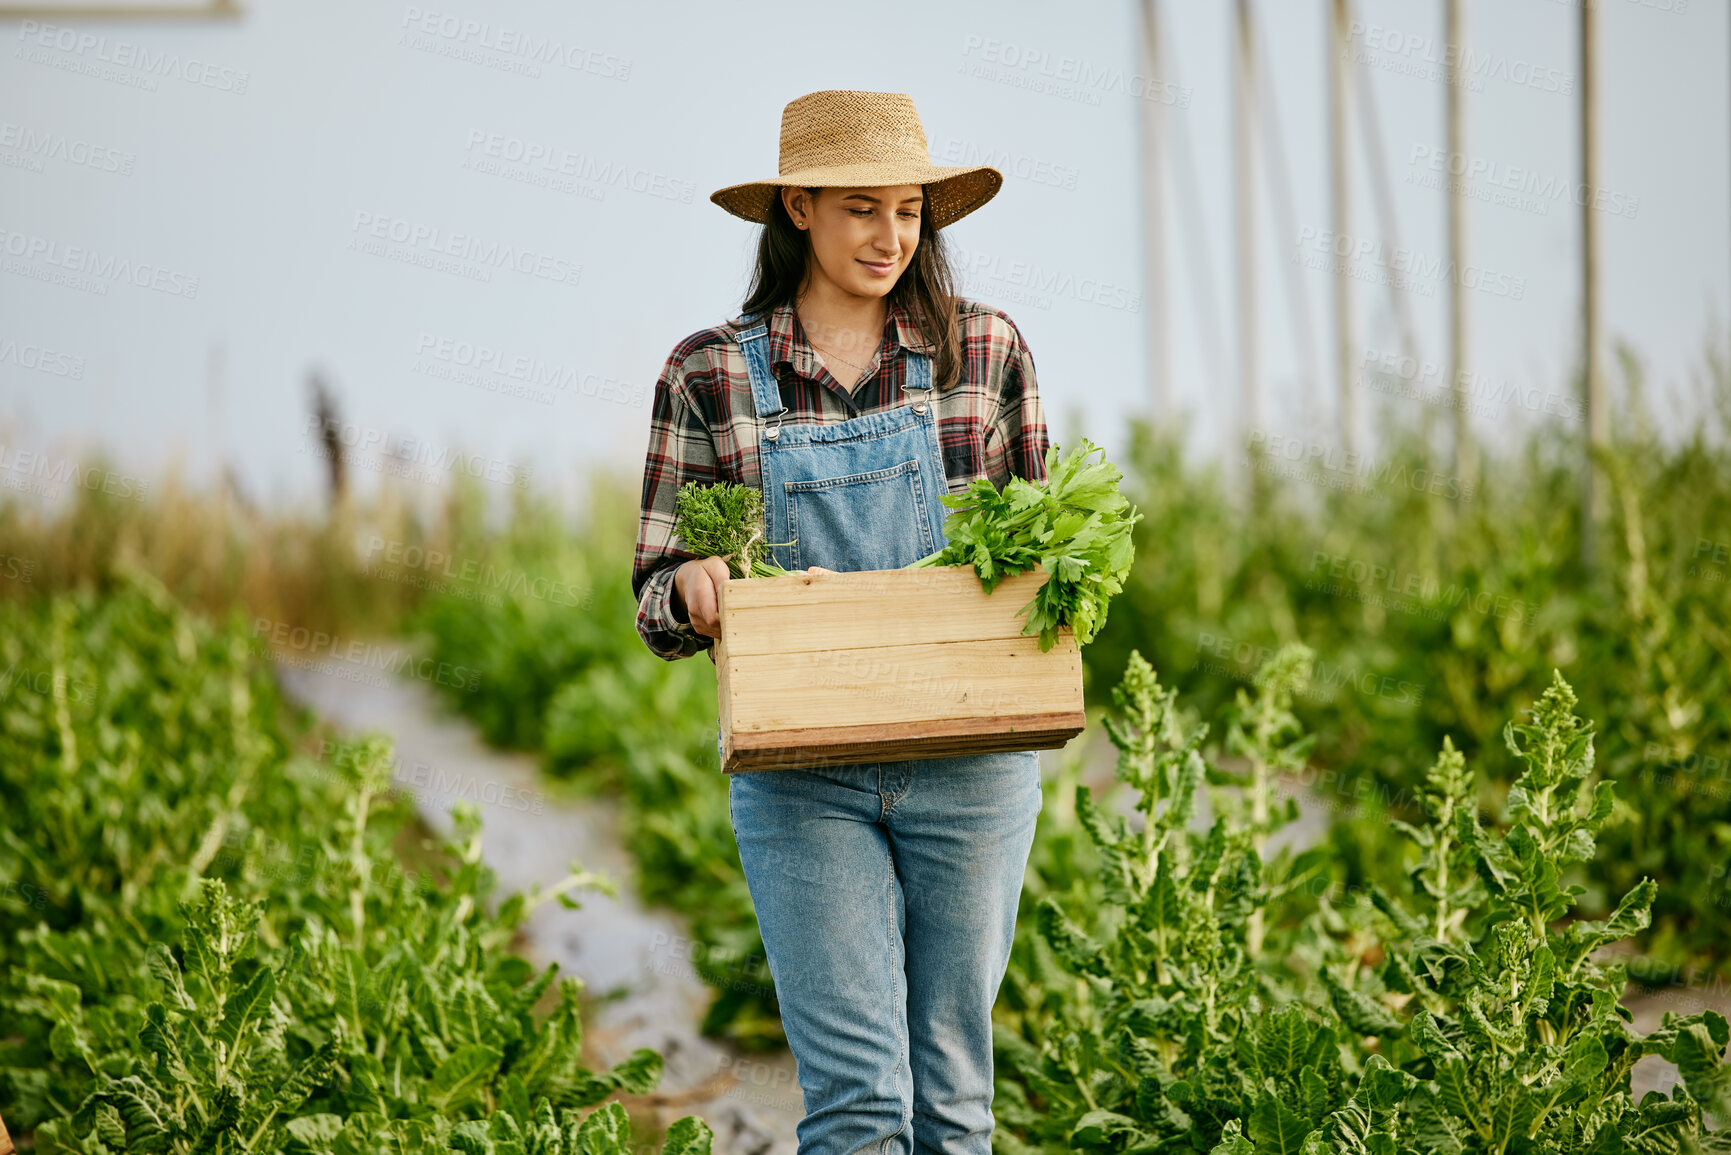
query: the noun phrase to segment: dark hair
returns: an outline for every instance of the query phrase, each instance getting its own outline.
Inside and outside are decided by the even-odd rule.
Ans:
[[[918,243],[912,260],[888,295],[889,301],[906,309],[922,337],[935,348],[934,385],[942,390],[959,380],[961,363],[957,321],[959,302],[954,289],[954,278],[942,233],[933,225],[928,196],[921,213]],[[774,197],[759,241],[756,265],[742,310],[747,315],[760,314],[794,301],[811,259],[809,234],[795,227],[779,194]],[[820,190],[811,187],[807,191],[816,196]]]

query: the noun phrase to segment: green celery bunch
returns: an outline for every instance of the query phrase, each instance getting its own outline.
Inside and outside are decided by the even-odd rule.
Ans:
[[[773,563],[770,552],[773,546],[793,543],[768,543],[764,529],[762,495],[758,488],[730,483],[705,484],[691,480],[680,487],[676,500],[675,533],[686,549],[700,557],[719,556],[726,558],[732,578],[781,576],[791,572]]]
[[[1061,454],[1057,444],[1048,446],[1044,484],[1013,477],[1000,492],[987,478],[975,478],[964,493],[940,497],[953,510],[944,523],[948,545],[907,568],[972,564],[989,594],[1002,579],[1040,566],[1050,575],[1035,597],[1020,609],[1027,615],[1023,634],[1039,633],[1042,652],[1056,644],[1058,627],[1069,624],[1079,645],[1091,641],[1105,624],[1110,597],[1121,591],[1135,555],[1131,529],[1142,516],[1120,491],[1120,469],[1104,459],[1103,450],[1085,438],[1079,446]],[[1097,452],[1101,460],[1088,461]]]

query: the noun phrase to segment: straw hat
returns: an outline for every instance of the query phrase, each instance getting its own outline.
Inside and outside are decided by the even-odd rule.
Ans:
[[[780,186],[815,187],[868,187],[908,184],[924,184],[934,227],[942,227],[972,212],[994,196],[1002,185],[1002,172],[991,166],[940,166],[930,162],[924,132],[911,97],[905,94],[827,89],[800,97],[785,106],[781,126],[778,176],[723,188],[713,193],[710,200],[734,215],[758,223],[765,222]]]

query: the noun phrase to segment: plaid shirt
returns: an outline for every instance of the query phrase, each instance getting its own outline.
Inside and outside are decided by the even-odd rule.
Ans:
[[[671,353],[655,388],[633,572],[637,630],[652,653],[669,661],[712,648],[714,639],[698,633],[673,607],[673,574],[679,563],[696,556],[672,544],[676,493],[686,481],[762,486],[757,457],[759,432],[746,362],[733,336],[743,327],[737,319],[687,337]],[[1012,476],[1043,482],[1048,439],[1031,354],[1013,322],[1000,310],[963,300],[958,317],[963,370],[957,383],[932,393],[949,492],[961,492],[974,477],[987,476],[1000,490]],[[900,405],[909,349],[932,353],[902,307],[892,303],[873,367],[850,394],[831,376],[811,346],[791,304],[772,310],[768,320],[768,356],[789,412],[782,419],[785,424],[832,424]]]

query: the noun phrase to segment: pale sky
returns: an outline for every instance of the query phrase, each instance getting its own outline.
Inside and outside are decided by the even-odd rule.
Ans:
[[[0,25],[0,431],[12,472],[21,453],[76,457],[100,445],[143,478],[180,459],[197,479],[230,461],[253,496],[282,502],[316,496],[323,477],[307,428],[307,373],[322,370],[367,450],[358,477],[397,467],[376,447],[400,445],[423,476],[454,447],[505,487],[526,476],[567,493],[590,462],[640,467],[654,379],[677,340],[737,313],[756,231],[707,201],[714,188],[775,173],[781,106],[816,88],[910,92],[938,163],[996,162],[1008,172],[1003,192],[949,233],[965,261],[963,291],[1005,309],[1029,339],[1055,439],[1078,431],[1118,452],[1126,413],[1151,411],[1136,104],[1149,79],[1137,60],[1133,3],[978,3],[569,5],[531,0],[419,4],[249,0],[236,22]],[[1604,318],[1646,361],[1661,409],[1694,372],[1731,296],[1727,5],[1706,0],[1600,0]],[[1490,384],[1565,393],[1578,339],[1579,277],[1577,8],[1567,0],[1469,0],[1468,159],[1482,176],[1470,206],[1472,362]],[[1323,0],[1261,0],[1255,5],[1290,188],[1290,205],[1259,189],[1259,335],[1267,427],[1297,437],[1333,421],[1331,276],[1318,265],[1329,242]],[[1165,0],[1171,69],[1153,87],[1189,144],[1194,197],[1168,186],[1172,362],[1198,456],[1241,445],[1233,280],[1228,1]],[[1433,273],[1446,251],[1443,167],[1442,0],[1359,0],[1359,34],[1380,126],[1401,251],[1377,214],[1362,140],[1355,138],[1354,243],[1381,257],[1353,281],[1359,348],[1400,348],[1383,273],[1410,270],[1417,346],[1432,360],[1445,352],[1447,284]],[[1485,438],[1565,419],[1507,401],[1477,422]],[[1310,315],[1311,363],[1289,314],[1292,273]],[[1306,412],[1305,375],[1321,375],[1327,407]],[[523,269],[485,263],[504,251]]]

